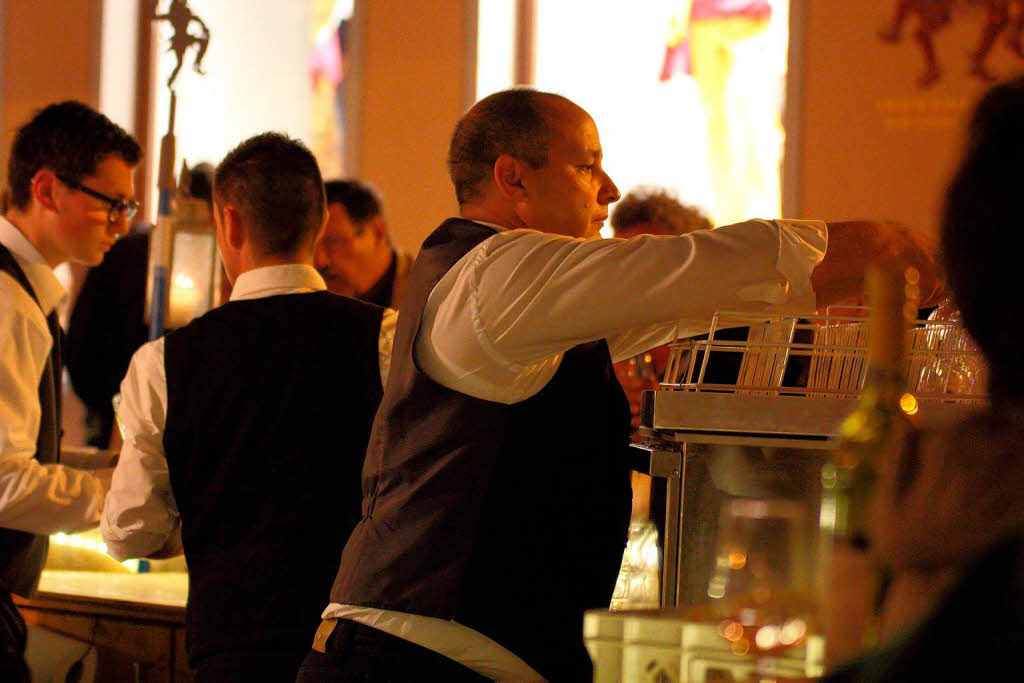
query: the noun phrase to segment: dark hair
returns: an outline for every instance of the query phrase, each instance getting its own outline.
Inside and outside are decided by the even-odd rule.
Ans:
[[[1020,230],[1021,162],[1024,157],[1024,76],[989,90],[976,107],[969,126],[965,153],[947,192],[942,225],[942,248],[949,279],[965,324],[991,363],[991,391],[993,395],[1014,396],[1024,391],[1024,357],[1021,353],[1020,340],[1024,334],[1022,316],[1007,299],[1012,293],[1012,275],[1020,270],[1020,250],[1010,247]]]
[[[237,207],[266,253],[273,255],[292,255],[307,241],[311,241],[321,226],[325,212],[325,198],[321,174],[314,156],[301,142],[278,133],[268,132],[248,139],[229,152],[215,171],[213,188],[215,203],[222,204],[230,202]]]
[[[196,199],[200,199],[208,203],[212,203],[212,188],[215,169],[209,162],[200,162],[189,169],[188,185],[187,186],[189,194]]]
[[[357,234],[361,234],[365,227],[366,222],[382,213],[380,197],[371,185],[352,179],[333,179],[325,182],[326,201],[328,205],[338,203],[343,206]]]
[[[541,168],[547,165],[551,131],[545,108],[553,99],[569,101],[557,95],[524,88],[518,88],[494,93],[477,102],[457,123],[450,144],[447,161],[448,171],[455,188],[457,200],[461,206],[480,197],[479,184],[492,173],[494,164],[500,155],[506,154],[526,162],[532,168]]]
[[[659,224],[667,234],[680,235],[703,229],[711,229],[713,225],[709,219],[699,208],[681,203],[674,194],[665,189],[641,187],[630,191],[616,204],[610,218],[613,230],[617,233],[639,224]]]
[[[138,163],[142,154],[139,144],[124,130],[105,116],[79,101],[67,101],[50,105],[36,112],[34,116],[18,130],[13,141],[8,162],[8,181],[11,205],[23,211],[30,204],[32,179],[41,168],[47,168],[76,182],[95,173],[97,167],[107,156],[114,154],[133,167]]]

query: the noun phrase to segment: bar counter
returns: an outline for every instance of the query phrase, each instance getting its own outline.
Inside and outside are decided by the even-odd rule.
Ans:
[[[184,643],[185,608],[188,590],[188,575],[182,572],[126,573],[48,569],[43,572],[37,594],[31,599],[14,598],[29,625],[96,646],[95,681],[185,682],[194,679],[187,665]]]

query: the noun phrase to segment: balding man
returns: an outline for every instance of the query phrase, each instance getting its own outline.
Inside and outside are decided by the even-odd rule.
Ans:
[[[861,261],[838,260],[826,248],[826,225],[820,222],[758,221],[676,237],[641,236],[630,240],[594,240],[619,192],[603,168],[597,126],[584,110],[561,96],[519,89],[493,94],[474,105],[453,131],[448,163],[460,207],[460,217],[447,220],[426,239],[410,275],[396,334],[391,374],[375,423],[364,467],[363,516],[346,545],[325,618],[299,675],[299,681],[402,680],[591,680],[591,665],[582,641],[583,611],[608,606],[620,564],[630,513],[628,405],[611,363],[700,328],[675,323],[682,318],[709,319],[716,309],[805,312],[829,300],[860,291],[864,255],[875,252],[879,237],[921,263],[927,292],[931,283],[928,258],[904,236],[871,224],[836,224],[831,238],[840,243],[858,242]]]

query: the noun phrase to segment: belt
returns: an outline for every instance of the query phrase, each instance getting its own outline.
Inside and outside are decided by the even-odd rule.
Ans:
[[[336,617],[322,620],[321,624],[318,628],[314,637],[312,645],[312,649],[322,654],[326,652],[326,642],[335,629],[339,621]]]

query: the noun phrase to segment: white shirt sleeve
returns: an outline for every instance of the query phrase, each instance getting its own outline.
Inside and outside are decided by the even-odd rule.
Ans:
[[[44,535],[59,532],[77,532],[98,524],[105,488],[102,477],[93,472],[71,468],[58,464],[41,464],[34,458],[41,413],[38,395],[38,386],[53,343],[44,318],[30,299],[22,299],[22,290],[5,275],[0,276],[0,316],[0,527]]]
[[[378,346],[381,381],[382,386],[386,386],[389,372],[393,345],[397,322],[398,313],[395,309],[386,308],[382,317],[379,335]]]
[[[820,221],[753,221],[677,237],[643,236],[629,239],[582,240],[524,230],[499,233],[469,251],[441,280],[428,297],[415,350],[419,364],[428,375],[445,386],[478,398],[505,403],[520,402],[541,390],[556,372],[563,353],[578,344],[607,338],[614,358],[624,358],[679,337],[704,331],[716,310],[812,313],[816,299],[810,283],[811,270],[822,260],[827,244],[827,227]]]
[[[110,555],[120,560],[136,557],[145,557],[161,550],[172,553],[181,549],[180,517],[171,489],[168,466],[163,447],[163,436],[166,422],[167,388],[164,360],[164,342],[162,338],[142,346],[134,355],[121,386],[121,402],[118,409],[118,417],[124,429],[124,442],[103,511],[101,529]]]

